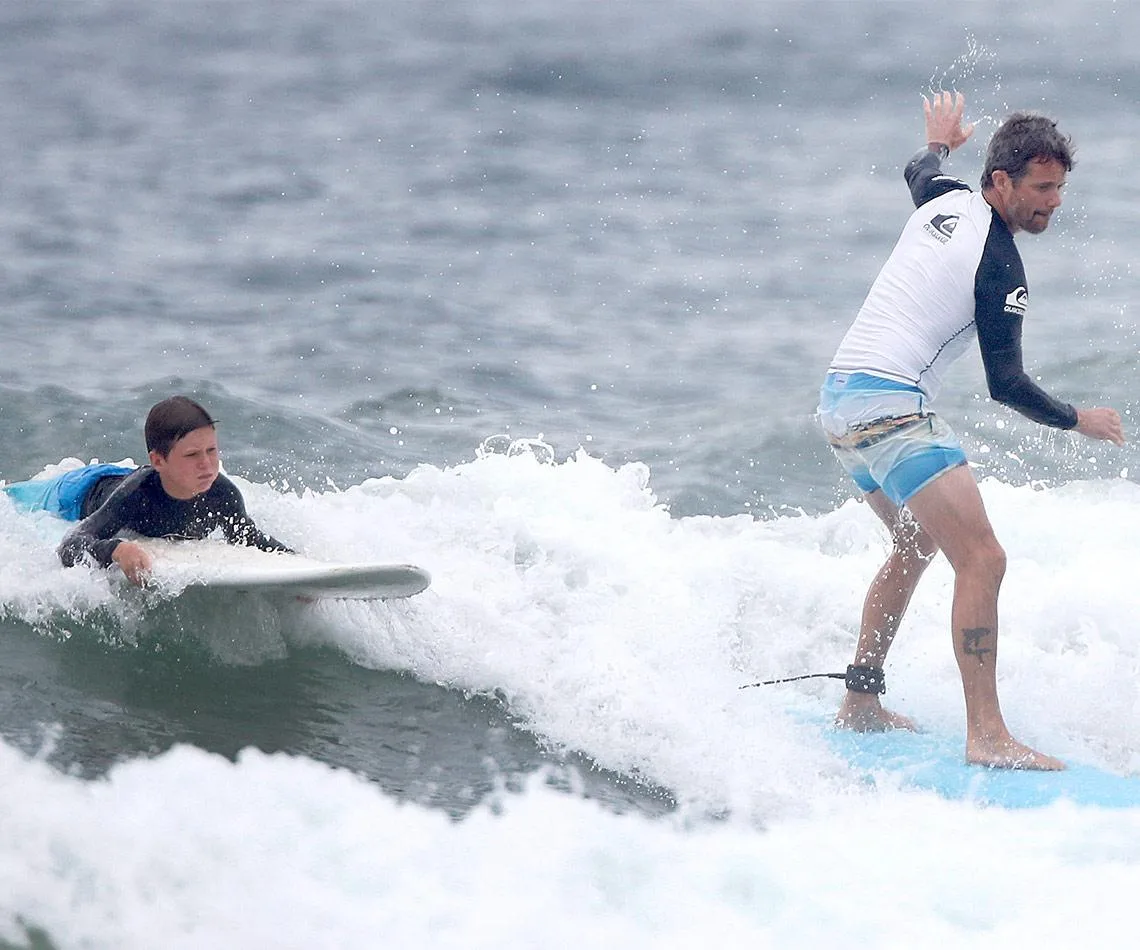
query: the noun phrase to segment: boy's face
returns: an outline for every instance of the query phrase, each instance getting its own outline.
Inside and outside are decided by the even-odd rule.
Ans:
[[[173,445],[168,455],[163,456],[155,450],[149,451],[149,460],[159,475],[164,491],[175,499],[188,500],[208,490],[218,476],[220,463],[216,431],[212,426],[204,426],[190,432]]]

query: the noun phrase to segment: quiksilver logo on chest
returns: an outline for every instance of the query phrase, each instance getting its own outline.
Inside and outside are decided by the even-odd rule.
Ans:
[[[1017,316],[1024,316],[1027,311],[1028,303],[1028,291],[1024,286],[1020,286],[1009,293],[1006,297],[1004,307],[1004,313]]]
[[[941,243],[948,243],[953,235],[959,221],[959,215],[948,215],[940,214],[935,216],[923,226],[925,231]]]

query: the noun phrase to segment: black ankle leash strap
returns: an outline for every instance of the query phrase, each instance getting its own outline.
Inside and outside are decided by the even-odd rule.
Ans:
[[[884,672],[881,668],[857,665],[849,665],[844,678],[847,689],[856,692],[870,694],[883,694],[886,690]]]
[[[740,689],[793,682],[813,678],[822,678],[843,679],[847,689],[856,692],[870,694],[881,694],[886,691],[884,671],[880,668],[867,666],[848,665],[846,673],[813,673],[762,681],[743,685]]]

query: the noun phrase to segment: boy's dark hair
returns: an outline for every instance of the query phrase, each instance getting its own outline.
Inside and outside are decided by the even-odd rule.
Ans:
[[[151,408],[146,418],[144,430],[147,451],[156,451],[165,458],[176,442],[194,430],[207,426],[216,426],[215,422],[201,405],[187,397],[179,395],[162,400]]]
[[[1056,160],[1069,172],[1074,166],[1074,147],[1070,137],[1059,132],[1056,121],[1040,114],[1027,112],[1015,112],[1006,119],[994,134],[989,144],[981,180],[981,188],[990,188],[993,184],[993,171],[1004,170],[1016,184],[1027,174],[1029,164],[1036,160]]]

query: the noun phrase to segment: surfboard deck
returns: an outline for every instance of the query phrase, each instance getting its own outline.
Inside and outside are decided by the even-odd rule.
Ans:
[[[196,588],[323,599],[390,599],[411,597],[427,589],[431,582],[430,574],[422,568],[409,564],[367,563],[328,563],[293,554],[262,551],[218,541],[171,541],[159,539],[133,539],[145,547],[154,560],[150,583],[159,587]]]
[[[856,733],[827,724],[824,731],[829,746],[869,781],[879,785],[932,791],[947,799],[1012,809],[1043,807],[1064,800],[1078,804],[1113,808],[1140,807],[1140,776],[1122,776],[1088,765],[1069,762],[1066,770],[1058,772],[998,769],[967,764],[964,757],[965,737],[901,730],[878,733]]]

